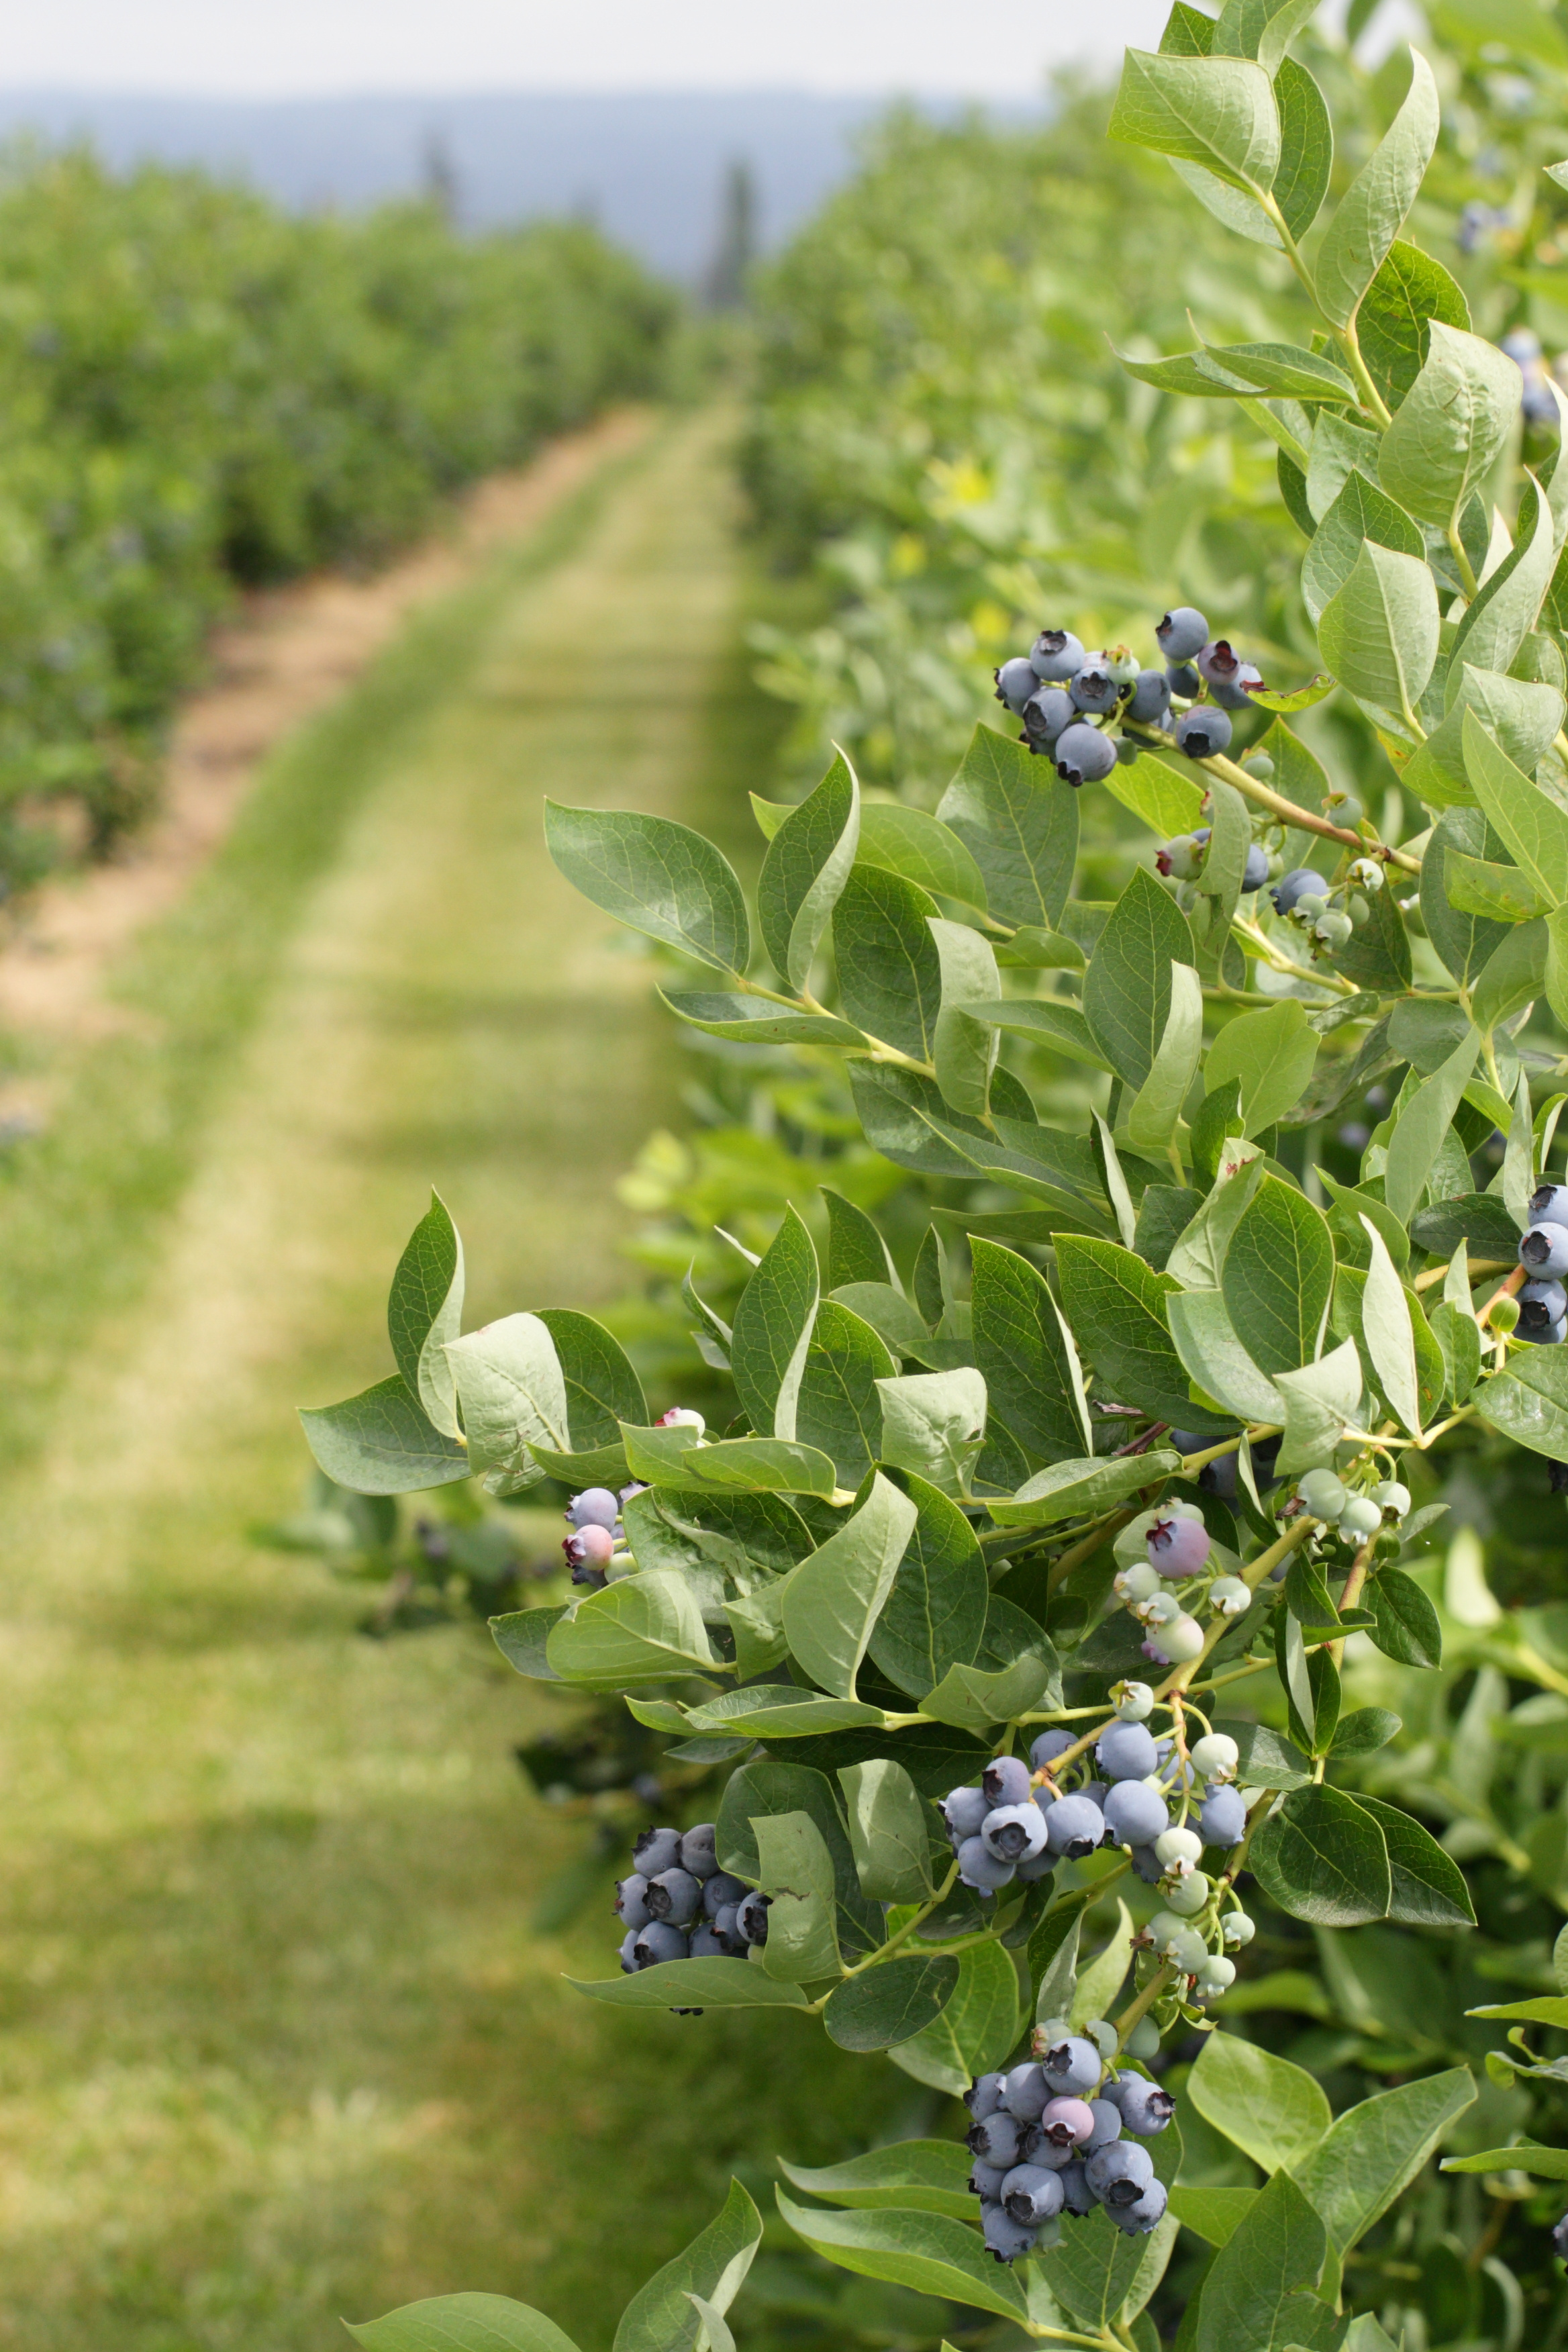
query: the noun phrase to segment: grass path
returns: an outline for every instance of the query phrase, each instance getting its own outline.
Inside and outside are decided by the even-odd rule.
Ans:
[[[706,817],[752,781],[733,764],[768,739],[736,654],[738,585],[720,419],[676,422],[409,634],[338,710],[284,749],[218,863],[122,975],[138,1028],[84,1056],[54,1132],[19,1155],[5,1181],[0,1588],[0,2344],[45,2352],[309,2352],[343,2341],[335,2320],[462,2284],[542,2301],[594,2352],[632,2284],[714,2206],[732,2155],[757,2149],[761,2101],[774,2144],[808,2158],[838,2140],[825,2045],[742,2019],[624,2021],[563,1990],[559,1971],[607,1972],[612,1923],[593,1920],[563,1948],[529,1940],[527,1895],[575,1836],[523,1791],[509,1748],[548,1707],[463,1629],[374,1644],[353,1631],[362,1597],[247,1540],[247,1528],[293,1506],[304,1467],[291,1412],[384,1371],[380,1319],[388,1270],[434,1180],[458,1213],[470,1252],[470,1320],[525,1303],[593,1304],[622,1287],[613,1181],[668,1103],[674,1052],[640,965],[552,875],[539,842],[542,792]]]

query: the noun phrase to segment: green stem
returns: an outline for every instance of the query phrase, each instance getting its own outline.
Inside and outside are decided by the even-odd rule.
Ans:
[[[928,1903],[920,1907],[911,1918],[879,1948],[859,1962],[849,1965],[844,1970],[845,1979],[852,1978],[880,1963],[899,1948],[918,1927],[949,1895],[958,1877],[958,1864],[955,1858],[941,1886]]]
[[[1329,329],[1342,352],[1363,405],[1382,430],[1391,423],[1391,414],[1369,373],[1352,324],[1342,327],[1327,317],[1319,300],[1316,287],[1276,199],[1268,193],[1258,198],[1279,237],[1290,265],[1319,317]]]
[[[1166,1961],[1126,2007],[1115,2021],[1118,2037],[1118,2055],[1124,2050],[1129,2037],[1149,2009],[1173,1979],[1173,1965]]]
[[[1473,600],[1479,592],[1479,583],[1460,537],[1457,520],[1450,522],[1446,534],[1468,599]]]

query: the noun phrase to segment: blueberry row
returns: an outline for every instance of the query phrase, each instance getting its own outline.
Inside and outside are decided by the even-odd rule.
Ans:
[[[1025,741],[1032,752],[1050,757],[1058,775],[1074,787],[1104,779],[1120,760],[1130,764],[1143,747],[1135,737],[1106,731],[1113,722],[1146,727],[1168,735],[1178,751],[1197,761],[1226,751],[1234,732],[1228,711],[1249,709],[1251,693],[1264,685],[1261,673],[1224,638],[1210,639],[1207,620],[1194,607],[1178,607],[1165,614],[1154,632],[1164,666],[1144,668],[1124,645],[1089,653],[1069,630],[1042,629],[1027,655],[1005,661],[994,673],[996,698],[1023,721]]]
[[[1053,2021],[1035,2035],[1041,2058],[977,2078],[964,2097],[973,2119],[965,2140],[974,2160],[968,2187],[981,2200],[984,2243],[999,2262],[1008,2263],[1037,2250],[1043,2231],[1060,2217],[1082,2218],[1100,2205],[1116,2226],[1130,2235],[1152,2231],[1166,2211],[1167,2192],[1142,2142],[1163,2132],[1175,2112],[1171,2095],[1139,2074],[1108,2074],[1107,2060],[1117,2053],[1115,2031],[1100,2022],[1096,2039],[1072,2032],[1064,2021]]]
[[[1531,1196],[1531,1223],[1520,1239],[1519,1259],[1528,1276],[1516,1296],[1517,1321],[1512,1329],[1519,1339],[1539,1344],[1561,1344],[1568,1334],[1568,1291],[1563,1283],[1568,1275],[1568,1185],[1542,1185]],[[1495,1329],[1505,1332],[1509,1328],[1506,1301],[1495,1302],[1490,1318]]]
[[[642,1832],[633,1849],[634,1871],[618,1882],[615,1909],[626,1931],[620,1949],[621,1968],[627,1974],[661,1962],[700,1957],[744,1957],[751,1948],[766,1943],[769,1898],[719,1868],[714,1823],[702,1823],[684,1832],[664,1826]]]

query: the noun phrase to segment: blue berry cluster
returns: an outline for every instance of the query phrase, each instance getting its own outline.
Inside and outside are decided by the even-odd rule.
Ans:
[[[1353,860],[1342,882],[1331,884],[1311,867],[1294,868],[1281,876],[1269,893],[1276,913],[1309,934],[1314,960],[1321,950],[1343,947],[1357,928],[1371,918],[1371,897],[1384,887],[1384,869],[1375,858],[1364,857]],[[1349,822],[1352,812],[1343,806],[1334,812],[1336,821]]]
[[[744,1957],[752,1946],[766,1943],[769,1898],[721,1870],[717,1858],[715,1824],[703,1822],[683,1832],[669,1827],[648,1828],[635,1842],[632,1874],[618,1882],[615,1909],[626,1930],[619,1952],[622,1970],[629,1974],[660,1962],[703,1957]]]
[[[1058,2019],[1035,2032],[1036,2060],[977,2078],[964,2097],[973,2121],[965,2137],[974,2161],[968,2187],[981,2200],[984,2245],[1005,2265],[1058,2239],[1060,2217],[1082,2218],[1100,2205],[1116,2226],[1130,2235],[1153,2231],[1166,2210],[1167,2192],[1142,2142],[1164,2131],[1175,2110],[1172,2095],[1141,2074],[1110,2071],[1119,2045],[1114,2029],[1098,2020],[1081,2035]]]
[[[1517,1292],[1517,1320],[1513,1333],[1519,1339],[1539,1344],[1561,1344],[1568,1334],[1568,1291],[1563,1283],[1568,1275],[1568,1185],[1542,1185],[1531,1196],[1531,1223],[1520,1238],[1519,1259],[1528,1276]],[[1490,1318],[1495,1329],[1507,1330],[1506,1302],[1495,1301]]]
[[[1249,708],[1251,693],[1265,684],[1260,672],[1223,638],[1210,638],[1206,617],[1190,606],[1166,612],[1154,631],[1163,667],[1144,668],[1125,645],[1089,653],[1069,630],[1043,629],[1026,656],[1012,658],[994,672],[997,698],[1024,721],[1022,738],[1032,752],[1049,756],[1061,778],[1074,787],[1106,778],[1119,759],[1129,763],[1140,754],[1140,739],[1125,731],[1128,724],[1154,730],[1194,761],[1225,753],[1233,739],[1229,711]]]

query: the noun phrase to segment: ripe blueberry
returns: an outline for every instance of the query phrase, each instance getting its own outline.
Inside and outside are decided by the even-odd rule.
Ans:
[[[994,671],[995,698],[1016,715],[1021,715],[1025,705],[1038,688],[1039,679],[1027,657],[1016,657],[1007,661]]]
[[[1028,2061],[1011,2069],[1003,2079],[1001,2103],[1016,2120],[1026,2124],[1038,2121],[1052,2094],[1038,2062]]]
[[[1016,1806],[1030,1801],[1032,1791],[1030,1768],[1020,1759],[1007,1754],[995,1758],[984,1767],[981,1779],[981,1787],[988,1811],[1004,1806]]]
[[[1195,607],[1179,606],[1166,612],[1156,626],[1154,634],[1161,651],[1168,662],[1180,663],[1188,661],[1201,651],[1207,642],[1207,621]]]
[[[649,1879],[644,1897],[650,1916],[681,1927],[689,1925],[697,1915],[700,1903],[700,1884],[692,1874],[681,1868],[677,1867]]]
[[[622,1971],[626,1974],[637,1972],[639,1965],[636,1956],[636,1949],[638,1932],[637,1928],[629,1928],[623,1939],[619,1950],[619,1958]]]
[[[1225,711],[1211,706],[1201,706],[1186,713],[1177,720],[1174,731],[1177,747],[1194,761],[1225,753],[1232,739],[1232,724]]]
[[[1081,721],[1068,728],[1056,743],[1056,763],[1058,775],[1076,788],[1086,782],[1102,781],[1116,764],[1115,746],[1110,738]]]
[[[1268,853],[1258,845],[1254,845],[1248,849],[1241,888],[1244,894],[1255,892],[1268,880],[1269,863]]]
[[[684,1833],[680,1843],[680,1866],[700,1880],[707,1880],[718,1872],[715,1823],[698,1824]]]
[[[993,2113],[1001,2105],[1003,2089],[1007,2078],[1005,2071],[984,2073],[975,2079],[962,2097],[973,2118],[977,2119]]]
[[[689,1949],[688,1937],[680,1929],[664,1921],[655,1919],[638,1932],[634,1948],[634,1954],[639,1968],[688,1958]]]
[[[1080,2097],[1097,2087],[1103,2069],[1100,2054],[1095,2043],[1084,2037],[1070,2032],[1053,2041],[1042,2053],[1041,2063],[1044,2074],[1055,2095],[1063,2098]]]
[[[1045,1820],[1040,1809],[1032,1800],[1026,1803],[1000,1807],[987,1815],[980,1833],[983,1844],[994,1860],[1015,1865],[1032,1859],[1044,1851],[1047,1843]]]
[[[1062,2210],[1063,2193],[1059,2170],[1027,2164],[1012,2168],[1004,2178],[1000,2200],[1012,2221],[1026,2228],[1036,2228]]]
[[[1105,1818],[1092,1800],[1083,1793],[1062,1797],[1045,1809],[1047,1839],[1051,1851],[1070,1860],[1080,1860],[1095,1850],[1104,1839]]]
[[[770,1897],[752,1890],[737,1907],[735,1930],[748,1946],[763,1946],[767,1941]]]
[[[1097,2201],[1088,2185],[1084,2163],[1074,2160],[1064,2167],[1060,2174],[1063,2189],[1063,2209],[1068,2214],[1081,2218],[1093,2211]]]
[[[635,1931],[646,1924],[650,1916],[645,1898],[647,1881],[642,1874],[634,1872],[627,1877],[617,1882],[617,1893],[615,1909],[626,1927]]]
[[[1073,723],[1077,711],[1068,694],[1058,687],[1039,688],[1025,705],[1021,712],[1027,741],[1032,751],[1049,752],[1066,728]]]
[[[1120,2138],[1086,2158],[1086,2178],[1092,2191],[1109,2207],[1133,2205],[1154,2177],[1153,2165],[1146,2148]]]
[[[1015,2260],[1029,2254],[1035,2247],[1037,2232],[1016,2222],[1003,2206],[982,2202],[983,2242],[998,2263],[1007,2266]]]
[[[1522,1338],[1539,1339],[1568,1312],[1568,1292],[1561,1282],[1535,1280],[1524,1283],[1518,1294],[1519,1312],[1518,1332]]]
[[[1531,1196],[1529,1205],[1532,1220],[1568,1225],[1568,1185],[1542,1184]]]
[[[994,1807],[981,1788],[961,1787],[951,1791],[939,1806],[954,1846],[965,1839],[978,1834],[984,1820]]]
[[[1166,673],[1173,695],[1190,699],[1198,697],[1203,691],[1203,681],[1194,665],[1190,662],[1167,663]]]
[[[1200,1831],[1205,1846],[1232,1849],[1239,1843],[1246,1832],[1247,1810],[1239,1790],[1230,1786],[1219,1786],[1211,1790],[1198,1813]]]
[[[710,1925],[700,1925],[692,1931],[689,1940],[689,1956],[694,1958],[728,1956],[726,1943]]]
[[[999,2109],[991,2114],[975,2119],[966,2134],[966,2143],[972,2155],[984,2162],[1008,2168],[1019,2160],[1019,2142],[1023,2127],[1016,2118],[1005,2111]]]
[[[1047,628],[1040,632],[1031,648],[1028,658],[1037,677],[1052,682],[1072,678],[1084,661],[1084,649],[1079,640],[1069,632]]]
[[[1097,659],[1085,664],[1068,683],[1068,692],[1075,709],[1081,712],[1106,716],[1116,709],[1119,698],[1119,687],[1110,671]]]
[[[645,1830],[636,1840],[633,1849],[633,1859],[637,1870],[646,1877],[651,1877],[679,1865],[680,1832],[673,1828],[661,1827]]]
[[[1000,2203],[1002,2184],[1007,2176],[1005,2168],[986,2164],[977,2159],[972,2165],[967,2186],[970,2193],[992,2203]]]
[[[1118,1721],[1107,1727],[1094,1749],[1096,1764],[1108,1781],[1142,1780],[1156,1768],[1157,1752],[1153,1738],[1144,1724]]]
[[[1015,1874],[1015,1864],[998,1859],[988,1851],[981,1836],[975,1835],[962,1841],[957,1850],[961,1884],[984,1894],[995,1892],[1011,1882]]]
[[[1168,2092],[1142,2077],[1123,2078],[1128,2085],[1119,2101],[1124,2129],[1141,2138],[1156,2137],[1166,2128],[1175,2111],[1175,2102]]]
[[[1094,2126],[1089,2137],[1082,2144],[1082,2151],[1086,2158],[1097,2150],[1119,2139],[1122,2126],[1121,2112],[1115,2104],[1101,2095],[1089,2102]]]
[[[1133,694],[1125,714],[1129,719],[1142,723],[1159,726],[1164,724],[1171,700],[1171,684],[1164,671],[1160,669],[1144,669],[1138,673]]]
[[[1035,1770],[1044,1770],[1060,1755],[1076,1744],[1074,1733],[1061,1728],[1052,1728],[1039,1734],[1030,1746],[1030,1762]]]
[[[1163,2217],[1168,2204],[1168,2191],[1164,2183],[1157,2179],[1151,2181],[1135,2205],[1106,2208],[1112,2221],[1126,2234],[1146,2234],[1152,2231]]]
[[[1142,1779],[1122,1780],[1109,1791],[1103,1811],[1107,1831],[1116,1843],[1139,1848],[1150,1846],[1167,1826],[1168,1817],[1164,1798]]]
[[[1151,1844],[1134,1844],[1131,1851],[1131,1866],[1135,1875],[1144,1884],[1157,1885],[1163,1876],[1163,1868]]]
[[[709,1922],[716,1921],[721,1911],[725,1908],[737,1906],[748,1891],[742,1882],[724,1873],[717,1873],[702,1884],[702,1910]]]
[[[619,1516],[620,1505],[618,1496],[605,1487],[590,1487],[571,1498],[566,1516],[573,1528],[580,1529],[591,1524],[613,1531]]]
[[[1291,869],[1283,876],[1269,893],[1276,912],[1282,916],[1289,914],[1302,897],[1312,895],[1321,897],[1326,895],[1329,886],[1319,874],[1309,868]]]

